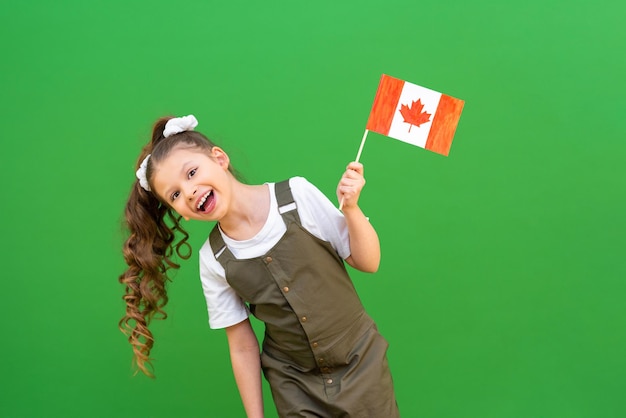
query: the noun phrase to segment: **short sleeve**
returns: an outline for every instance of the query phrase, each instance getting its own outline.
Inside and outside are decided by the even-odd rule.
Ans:
[[[210,245],[207,241],[201,249],[199,254],[200,264],[200,276],[203,290],[207,305],[210,328],[215,329],[225,328],[241,322],[249,317],[249,310],[247,306],[226,281],[224,269],[215,258],[211,249]]]

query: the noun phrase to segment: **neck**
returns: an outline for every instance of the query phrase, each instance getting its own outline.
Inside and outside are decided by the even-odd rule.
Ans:
[[[237,182],[235,187],[233,187],[231,205],[229,209],[228,214],[219,221],[219,225],[223,232],[233,239],[238,240],[244,240],[252,238],[261,230],[268,218],[270,202],[269,190],[267,185],[248,185]]]

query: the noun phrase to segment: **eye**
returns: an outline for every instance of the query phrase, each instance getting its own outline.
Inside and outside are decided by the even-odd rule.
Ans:
[[[171,201],[175,201],[174,200],[179,197],[180,193],[181,192],[175,191],[177,192],[172,193],[170,197]]]
[[[195,168],[191,169],[188,173],[188,178],[190,178],[194,176],[197,170],[198,169]]]

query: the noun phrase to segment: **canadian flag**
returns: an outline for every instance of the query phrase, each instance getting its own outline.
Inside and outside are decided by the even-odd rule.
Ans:
[[[443,94],[384,74],[381,79],[367,124],[366,129],[375,132],[448,156],[456,128],[464,105],[464,101]]]

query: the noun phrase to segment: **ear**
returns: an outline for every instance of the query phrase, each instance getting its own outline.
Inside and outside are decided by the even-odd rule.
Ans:
[[[230,164],[230,160],[228,156],[224,150],[219,147],[215,146],[211,149],[211,155],[215,160],[222,168],[227,170]]]

